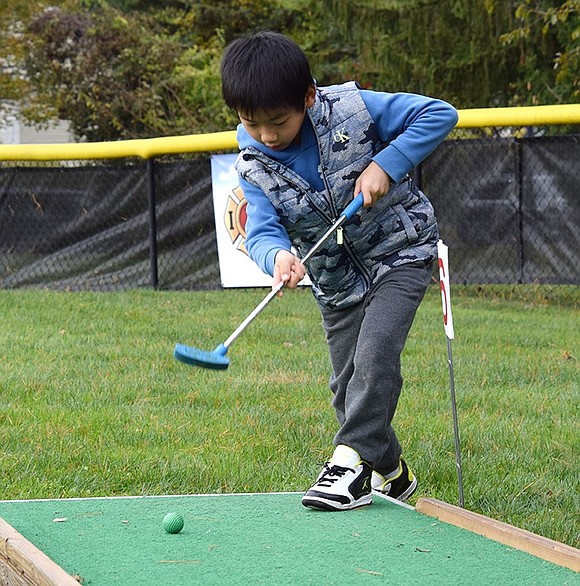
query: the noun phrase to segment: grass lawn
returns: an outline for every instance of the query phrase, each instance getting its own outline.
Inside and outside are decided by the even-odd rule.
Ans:
[[[172,359],[173,344],[181,342],[209,350],[222,343],[263,297],[265,289],[203,292],[158,292],[145,290],[113,293],[69,293],[32,290],[0,291],[0,499],[57,498],[99,496],[306,490],[332,451],[331,441],[336,428],[328,391],[329,361],[318,312],[309,290],[288,291],[282,300],[275,300],[230,349],[231,366],[223,372],[188,367]],[[577,309],[535,298],[528,289],[513,293],[481,296],[469,288],[453,296],[455,378],[462,449],[466,508],[573,546],[579,546],[580,469],[578,361],[579,345]],[[429,496],[457,504],[457,484],[446,348],[438,290],[432,288],[420,309],[404,354],[405,385],[394,424],[420,484],[416,496]]]

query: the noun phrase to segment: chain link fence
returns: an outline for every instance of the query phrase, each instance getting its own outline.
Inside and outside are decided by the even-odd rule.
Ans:
[[[220,280],[211,186],[210,157],[206,154],[163,156],[145,161],[131,158],[113,160],[0,162],[0,287],[106,291],[146,287],[195,290],[220,288]],[[567,301],[578,302],[580,233],[579,220],[580,135],[577,127],[570,127],[567,134],[551,135],[546,128],[458,129],[414,172],[416,180],[435,204],[442,238],[450,249],[450,270],[453,284],[496,286],[532,284]]]
[[[466,284],[513,284],[580,285],[579,253],[580,249],[580,207],[578,203],[580,187],[580,135],[548,136],[533,133],[531,129],[516,129],[509,133],[503,129],[490,136],[478,136],[458,130],[432,154],[420,170],[419,181],[434,203],[442,236],[453,252],[453,274],[456,282]]]
[[[219,271],[212,202],[209,157],[184,157],[173,160],[166,158],[144,162],[139,160],[107,160],[99,161],[2,164],[0,170],[0,287],[5,288],[37,287],[72,291],[85,290],[107,291],[145,287],[172,289],[210,289],[219,287]]]

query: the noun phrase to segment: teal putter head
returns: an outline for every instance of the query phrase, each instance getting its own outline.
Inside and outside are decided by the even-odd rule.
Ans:
[[[182,344],[176,344],[174,351],[174,355],[175,359],[188,365],[218,370],[224,370],[228,368],[230,361],[227,355],[228,348],[223,344],[218,345],[213,351],[206,351]]]

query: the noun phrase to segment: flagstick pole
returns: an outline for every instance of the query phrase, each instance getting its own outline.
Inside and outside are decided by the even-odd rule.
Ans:
[[[447,344],[448,363],[450,380],[450,390],[453,421],[457,476],[458,480],[459,506],[463,508],[464,504],[463,482],[462,473],[461,454],[459,430],[456,401],[454,381],[452,346],[450,338],[446,336]]]
[[[447,343],[447,349],[450,384],[451,403],[453,419],[455,450],[456,467],[457,471],[459,496],[459,506],[463,508],[464,502],[462,471],[459,431],[454,380],[452,349],[451,340],[455,337],[451,307],[448,253],[448,248],[441,239],[437,245],[441,295],[442,301],[444,327]]]

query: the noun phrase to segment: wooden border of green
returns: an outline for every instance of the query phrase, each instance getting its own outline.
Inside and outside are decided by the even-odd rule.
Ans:
[[[79,582],[58,565],[0,517],[0,583],[12,586],[79,586]]]
[[[567,545],[512,526],[477,513],[469,511],[460,507],[430,498],[420,497],[417,502],[415,508],[419,512],[478,534],[490,539],[575,571],[580,573],[580,550]]]

